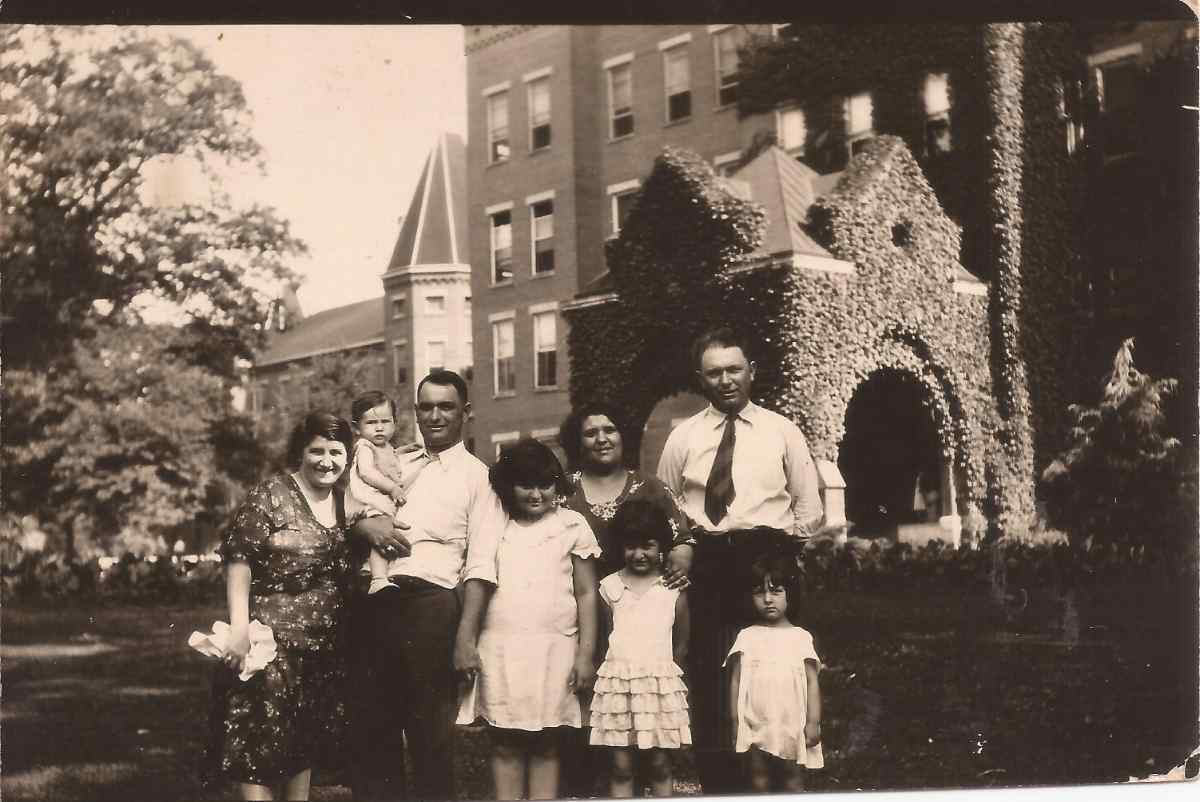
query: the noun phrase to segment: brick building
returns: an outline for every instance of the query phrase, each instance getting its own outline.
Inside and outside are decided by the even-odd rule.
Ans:
[[[464,142],[458,135],[443,134],[429,153],[381,280],[383,295],[304,317],[293,287],[286,288],[273,308],[267,345],[257,356],[247,380],[247,406],[257,419],[287,411],[292,414],[307,406],[312,359],[329,354],[362,354],[377,367],[373,385],[395,398],[403,415],[409,415],[417,381],[433,368],[446,367],[470,377],[472,370],[470,269],[466,263],[465,217],[463,213],[466,191]]]
[[[681,25],[673,26],[469,26],[465,32],[468,104],[468,234],[475,302],[474,331],[478,367],[474,403],[478,455],[492,460],[502,445],[527,435],[555,444],[560,422],[569,409],[566,333],[561,307],[604,275],[604,242],[616,233],[629,200],[666,144],[692,149],[721,168],[736,163],[757,136],[775,131],[781,115],[765,114],[739,119],[737,104],[737,48],[751,30],[769,34],[771,26]]]

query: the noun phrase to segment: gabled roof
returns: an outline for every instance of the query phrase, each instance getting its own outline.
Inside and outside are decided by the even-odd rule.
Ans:
[[[767,223],[760,249],[764,254],[773,256],[787,253],[831,258],[831,254],[808,235],[804,228],[809,208],[816,199],[831,190],[841,176],[840,172],[823,176],[788,155],[776,145],[764,150],[750,162],[742,166],[730,176],[731,182],[739,182],[749,186],[750,198],[764,206]]]
[[[259,353],[255,361],[255,367],[260,368],[326,353],[383,341],[384,334],[384,301],[382,295],[372,299],[326,310],[307,317],[286,331],[269,333],[266,347]]]
[[[430,152],[403,221],[399,235],[387,268],[387,273],[417,264],[461,264],[467,262],[466,189],[466,164],[465,145],[462,138],[452,133],[442,133]]]

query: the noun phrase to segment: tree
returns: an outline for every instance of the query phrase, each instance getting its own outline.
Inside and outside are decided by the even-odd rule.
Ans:
[[[195,45],[175,37],[164,40],[138,30],[99,31],[7,26],[0,29],[0,145],[6,165],[0,189],[0,262],[6,266],[2,308],[7,366],[37,369],[72,354],[71,344],[105,322],[136,321],[150,305],[171,309],[192,336],[187,359],[232,376],[232,356],[248,357],[257,344],[272,289],[291,275],[283,259],[305,249],[272,210],[255,207],[238,211],[216,186],[214,165],[258,165],[260,147],[248,132],[249,113],[239,83],[216,72],[212,63]],[[213,184],[210,204],[161,207],[148,202],[144,188],[148,166],[163,159],[196,160]]]
[[[158,537],[209,508],[220,485],[224,464],[217,452],[220,437],[238,428],[224,381],[202,368],[185,363],[171,353],[176,328],[161,326],[99,327],[92,338],[75,343],[71,370],[48,373],[18,369],[5,372],[6,416],[25,416],[37,436],[5,443],[5,497],[8,508],[35,512],[64,536],[66,556],[74,557],[88,540],[102,547],[118,536]]]
[[[1076,405],[1070,408],[1075,421],[1068,449],[1043,472],[1048,512],[1053,525],[1063,528],[1075,543],[1090,540],[1098,544],[1112,544],[1124,548],[1144,546],[1170,553],[1196,538],[1196,477],[1195,454],[1189,455],[1176,438],[1170,437],[1163,402],[1178,387],[1175,379],[1155,379],[1137,370],[1133,363],[1133,339],[1126,340],[1117,351],[1099,404],[1095,407]]]
[[[212,517],[230,495],[227,489],[259,471],[262,461],[250,424],[232,413],[229,394],[237,357],[249,357],[260,343],[273,289],[293,277],[284,260],[305,250],[273,210],[257,207],[238,209],[222,190],[217,167],[260,167],[260,147],[249,133],[249,110],[238,82],[217,73],[211,61],[190,42],[139,30],[0,26],[0,146],[5,166],[0,185],[0,262],[4,267],[4,291],[0,304],[6,370],[3,388],[3,495],[6,512],[39,515],[72,557],[77,539],[91,537],[102,542],[128,531],[159,535],[205,514]],[[151,167],[172,159],[198,165],[210,185],[208,201],[170,206],[154,202],[145,188]]]

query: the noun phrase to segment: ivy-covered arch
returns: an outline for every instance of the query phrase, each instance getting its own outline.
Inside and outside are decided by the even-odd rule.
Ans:
[[[818,458],[836,462],[850,397],[873,370],[905,370],[924,388],[943,456],[962,479],[961,491],[974,504],[989,509],[986,496],[1004,489],[987,487],[984,442],[996,419],[986,358],[989,349],[986,288],[957,262],[959,229],[945,214],[901,139],[881,136],[855,157],[832,193],[813,204],[805,231],[831,254],[828,259],[802,260],[760,253],[766,217],[762,208],[716,177],[709,165],[693,153],[669,148],[657,159],[618,238],[609,244],[610,285],[568,305],[572,400],[603,399],[625,408],[639,431],[660,399],[694,387],[688,347],[698,333],[715,325],[731,325],[748,338],[757,368],[753,400],[798,422]],[[627,453],[637,453],[641,442],[627,444]]]

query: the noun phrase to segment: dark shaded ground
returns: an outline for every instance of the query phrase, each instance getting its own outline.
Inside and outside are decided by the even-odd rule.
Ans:
[[[811,778],[813,790],[941,788],[1108,782],[1165,771],[1184,761],[1196,743],[1197,693],[1194,607],[1164,598],[1160,588],[1114,588],[1099,601],[1034,594],[1028,604],[1003,606],[986,597],[877,596],[838,591],[805,599],[803,615],[827,664],[823,676],[827,770]],[[205,797],[194,773],[205,724],[209,663],[185,646],[192,629],[205,629],[224,611],[219,608],[163,609],[140,608],[56,609],[15,608],[7,603],[2,611],[3,729],[3,795],[6,800],[179,800]],[[489,797],[485,737],[481,732],[462,731],[459,784],[465,798]],[[689,755],[681,755],[677,791],[695,793]],[[349,799],[345,787],[317,788],[314,799]]]

